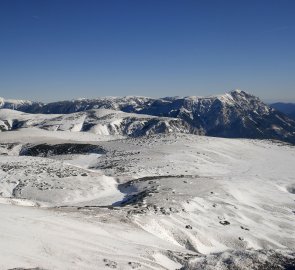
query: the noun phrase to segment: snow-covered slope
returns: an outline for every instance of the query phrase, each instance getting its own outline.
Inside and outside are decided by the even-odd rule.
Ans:
[[[158,100],[139,111],[140,113],[163,116],[176,117],[182,119],[194,127],[199,129],[205,134],[211,136],[239,138],[274,139],[295,143],[295,122],[283,114],[266,105],[258,98],[243,91],[236,90],[229,93],[222,95],[205,98],[201,97],[190,97]]]
[[[0,269],[22,268],[67,269],[235,269],[293,269],[295,265],[295,236],[294,171],[295,155],[294,146],[266,141],[216,138],[177,133],[152,135],[146,137],[122,139],[111,141],[84,141],[85,138],[71,137],[74,132],[67,132],[71,139],[66,146],[63,138],[59,143],[57,138],[48,140],[43,130],[33,131],[42,133],[34,144],[32,137],[23,135],[28,129],[18,131],[6,132],[0,138],[0,207],[1,211],[0,236]]]
[[[192,132],[205,135],[222,137],[239,138],[274,139],[295,143],[295,121],[265,104],[259,98],[240,90],[235,90],[225,94],[208,97],[169,97],[157,99],[133,96],[129,97],[109,97],[94,99],[81,99],[69,101],[54,102],[47,104],[35,103],[30,106],[15,106],[14,108],[21,111],[34,113],[57,114],[68,114],[96,109],[103,109],[120,110],[129,113],[143,114],[161,117],[168,117],[177,118],[183,120]]]
[[[17,110],[27,112],[32,112],[40,110],[45,104],[41,102],[36,102],[25,100],[6,99],[0,97],[0,109],[5,109],[3,108]]]
[[[223,95],[208,97],[170,97],[159,99],[140,97],[111,97],[89,100],[83,99],[46,104],[23,101],[0,99],[0,154],[0,269],[44,269],[48,270],[81,269],[203,269],[207,270],[220,269],[261,269],[266,270],[295,269],[295,184],[294,175],[295,153],[293,145],[271,140],[228,139],[194,135],[272,139],[295,143],[295,122],[262,102],[256,97],[242,91],[237,90]]]
[[[39,128],[54,131],[64,131],[81,132],[79,131],[89,132],[100,135],[120,135],[137,136],[148,135],[158,133],[180,132],[187,133],[198,133],[198,130],[191,127],[185,122],[183,120],[175,118],[160,117],[145,115],[141,115],[105,109],[88,110],[81,112],[69,114],[62,114],[58,115],[54,114],[29,114],[7,109],[0,109],[0,127],[3,131],[14,130],[24,128]]]

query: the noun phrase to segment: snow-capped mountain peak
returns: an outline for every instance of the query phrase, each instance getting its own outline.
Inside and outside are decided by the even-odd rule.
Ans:
[[[283,114],[275,110],[264,103],[257,97],[239,89],[237,89],[224,94],[206,97],[189,96],[187,97],[176,97],[154,98],[136,96],[114,97],[105,97],[93,99],[79,99],[68,101],[53,102],[46,104],[37,102],[10,100],[0,99],[0,108],[7,108],[30,113],[55,114],[69,114],[91,110],[102,109],[106,109],[141,115],[149,115],[155,117],[162,117],[177,118],[184,122],[187,127],[182,131],[186,132],[189,125],[191,132],[213,136],[250,138],[269,139],[276,139],[295,143],[295,122]]]

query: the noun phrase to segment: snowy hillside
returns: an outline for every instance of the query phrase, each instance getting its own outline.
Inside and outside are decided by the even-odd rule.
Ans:
[[[197,129],[190,127],[187,123],[180,119],[175,118],[159,117],[126,113],[118,111],[104,109],[90,110],[76,113],[60,115],[52,114],[29,114],[7,109],[0,109],[0,129],[3,131],[8,131],[26,128],[37,128],[54,131],[88,132],[100,135],[140,136],[161,133],[179,132],[188,133],[198,133]]]
[[[208,97],[170,97],[155,99],[154,98],[130,96],[131,97],[109,97],[94,99],[80,99],[76,100],[55,102],[46,104],[21,101],[7,101],[3,100],[0,104],[0,108],[8,108],[30,113],[57,114],[69,114],[96,109],[105,109],[114,110],[141,115],[176,118],[181,119],[190,133],[204,134],[209,136],[235,138],[276,139],[295,144],[295,121],[265,104],[258,98],[250,94],[240,90],[235,90],[225,94]]]
[[[177,133],[159,134],[137,138],[126,138],[109,141],[99,139],[99,135],[86,132],[69,132],[26,128],[15,131],[3,132],[0,137],[0,204],[1,214],[0,269],[27,268],[58,269],[228,269],[295,269],[295,212],[294,175],[295,153],[293,146],[266,141],[216,138]],[[47,121],[55,122],[54,118],[60,116],[48,116]]]
[[[110,97],[90,100],[84,99],[46,104],[23,101],[0,99],[0,223],[0,270],[22,269],[68,270],[117,269],[175,269],[236,270],[257,269],[266,270],[295,269],[295,181],[294,177],[295,151],[295,122],[283,114],[268,106],[255,97],[239,90],[212,97],[170,97],[159,99],[140,97]]]
[[[0,106],[1,110],[3,108],[17,110],[26,112],[33,111],[41,109],[41,108],[44,104],[40,102],[36,102],[25,100],[6,99],[0,97]]]

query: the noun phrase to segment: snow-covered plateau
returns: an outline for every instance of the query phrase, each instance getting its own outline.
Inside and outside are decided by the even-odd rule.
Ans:
[[[283,141],[201,136],[202,132],[183,118],[122,111],[115,108],[92,108],[86,110],[62,114],[26,113],[9,109],[0,109],[0,175],[0,270],[21,269],[69,270],[112,269],[177,269],[234,270],[255,269],[264,270],[295,269],[295,145]],[[256,111],[262,119],[270,110],[267,106]],[[234,102],[231,96],[226,95],[218,98],[226,103]],[[136,103],[137,107],[149,101],[143,98]],[[161,101],[173,102],[176,98],[166,99]],[[12,101],[20,105],[29,103]],[[287,118],[282,117],[280,121],[284,122]],[[191,96],[192,101],[199,99]]]

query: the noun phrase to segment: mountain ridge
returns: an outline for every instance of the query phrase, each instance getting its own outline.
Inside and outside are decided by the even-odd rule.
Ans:
[[[279,140],[295,144],[295,121],[263,102],[257,97],[241,90],[234,90],[225,94],[206,97],[200,97],[196,96],[155,98],[133,96],[119,97],[108,97],[93,99],[80,99],[65,101],[54,102],[46,104],[38,102],[22,101],[4,101],[0,102],[0,108],[14,109],[28,113],[37,114],[70,114],[92,110],[101,109],[105,109],[117,111],[121,111],[128,114],[145,115],[149,115],[155,117],[163,117],[180,119],[183,123],[179,126],[186,126],[184,130],[180,129],[186,133],[188,128],[193,133],[211,136],[234,138],[271,139]],[[167,132],[168,128],[163,128],[161,132]]]
[[[144,101],[150,101],[163,100],[170,101],[183,99],[190,100],[210,99],[215,98],[219,98],[221,99],[233,93],[244,93],[250,95],[250,94],[244,91],[236,89],[223,94],[212,95],[206,96],[170,96],[155,98],[144,96],[129,95],[127,96],[108,96],[93,98],[85,98],[83,97],[74,99],[57,101],[50,102],[46,103],[46,102],[27,100],[17,99],[6,99],[0,96],[0,109],[6,108],[7,109],[13,109],[25,112],[32,113],[46,113],[46,110],[44,107],[66,103],[72,104],[81,102],[82,103],[86,103],[88,104],[92,102],[115,102],[120,103],[129,102],[133,101],[140,104]],[[55,112],[49,111],[47,113],[53,113]],[[87,109],[83,107],[79,109]]]
[[[198,130],[194,129],[182,120],[177,118],[159,117],[147,115],[127,113],[119,111],[104,109],[95,109],[69,114],[30,114],[8,109],[0,109],[0,130],[5,131],[16,130],[26,128],[37,128],[52,131],[88,132],[105,136],[116,135],[136,137],[161,133],[170,133],[175,132],[191,134],[199,134]]]

